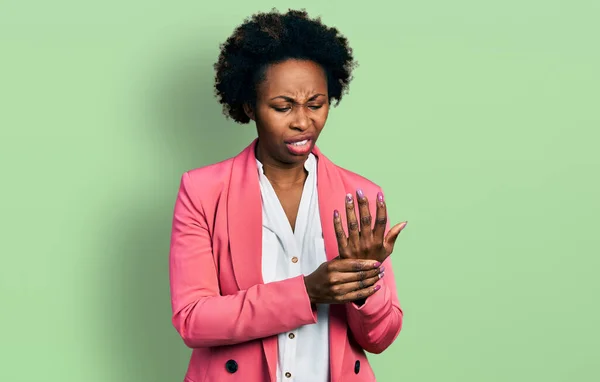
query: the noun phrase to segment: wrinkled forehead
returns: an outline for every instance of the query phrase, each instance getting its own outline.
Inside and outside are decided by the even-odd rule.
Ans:
[[[259,97],[263,99],[269,99],[279,96],[286,96],[294,99],[299,102],[304,101],[319,93],[323,94],[327,94],[327,79],[324,69],[319,65],[311,61],[288,60],[281,63],[272,64],[266,69],[263,82],[258,85]]]

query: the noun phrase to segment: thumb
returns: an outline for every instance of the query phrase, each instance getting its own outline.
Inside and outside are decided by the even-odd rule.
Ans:
[[[400,223],[391,228],[384,240],[384,245],[388,253],[391,253],[393,249],[395,243],[401,231],[406,227],[407,223],[407,221]]]

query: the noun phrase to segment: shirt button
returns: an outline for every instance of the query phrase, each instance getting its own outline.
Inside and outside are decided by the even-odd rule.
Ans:
[[[295,337],[294,333],[290,333],[288,337],[291,339],[294,339]]]
[[[285,374],[286,378],[291,378],[291,373],[290,372],[286,372]]]
[[[298,262],[298,258],[294,256],[291,260],[292,260],[293,263],[297,263]]]

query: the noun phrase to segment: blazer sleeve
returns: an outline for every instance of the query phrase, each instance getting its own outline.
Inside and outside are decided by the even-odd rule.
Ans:
[[[316,323],[317,317],[316,312],[311,305],[302,276],[266,284],[259,284],[231,295],[221,296],[219,287],[218,273],[213,256],[211,240],[206,218],[199,200],[190,189],[189,173],[185,173],[182,177],[175,205],[173,218],[169,259],[169,268],[173,324],[187,346],[193,348],[235,344],[256,339],[267,337],[291,330],[303,325]]]
[[[400,306],[397,294],[396,285],[391,261],[392,253],[383,263],[385,270],[385,276],[378,281],[376,285],[380,285],[381,289],[367,298],[364,304],[359,306],[353,303],[346,304],[348,324],[354,337],[359,345],[365,350],[371,353],[379,354],[389,347],[397,337],[401,331],[403,320],[403,312]],[[390,226],[388,219],[385,232],[389,232]]]

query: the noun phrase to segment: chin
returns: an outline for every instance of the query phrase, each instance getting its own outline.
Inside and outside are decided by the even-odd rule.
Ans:
[[[305,155],[292,155],[288,153],[280,159],[282,163],[291,164],[299,164],[304,163],[307,159],[309,154]]]

